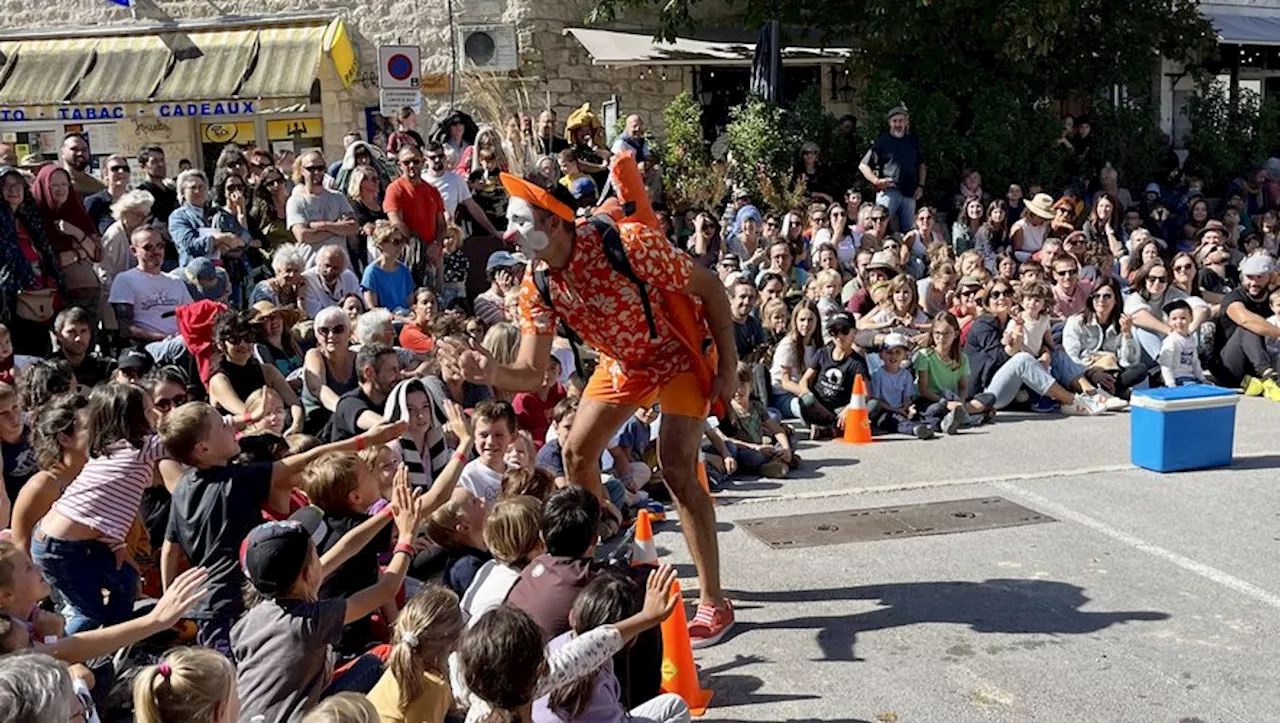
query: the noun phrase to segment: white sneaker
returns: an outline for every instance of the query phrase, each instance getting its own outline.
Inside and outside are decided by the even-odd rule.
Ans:
[[[1077,394],[1071,404],[1061,406],[1061,411],[1064,415],[1079,416],[1094,416],[1102,414],[1107,411],[1106,406],[1101,402],[1085,395]]]
[[[1119,412],[1126,411],[1129,407],[1129,402],[1113,395],[1098,387],[1094,392],[1094,396],[1096,400],[1102,402],[1107,411]]]

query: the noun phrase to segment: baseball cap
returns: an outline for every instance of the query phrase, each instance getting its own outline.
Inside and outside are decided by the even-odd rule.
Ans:
[[[828,320],[828,330],[834,335],[841,335],[854,328],[855,324],[852,315],[846,312],[840,311],[831,315]]]
[[[491,273],[498,269],[519,265],[524,262],[517,259],[514,255],[507,251],[503,250],[499,250],[492,253],[489,257],[486,264],[486,274]]]
[[[117,360],[117,368],[122,369],[135,369],[139,371],[139,374],[146,374],[152,367],[154,362],[151,356],[145,352],[134,349],[126,349],[119,356]]]
[[[241,544],[240,557],[241,567],[247,579],[265,596],[272,597],[285,593],[291,588],[305,567],[310,550],[314,547],[313,535],[321,531],[323,514],[318,508],[308,507],[300,510],[288,520],[267,522],[254,528]]]
[[[1161,188],[1159,184],[1154,182],[1150,182],[1146,186],[1143,192],[1148,193],[1161,194],[1162,192]]]
[[[883,350],[887,350],[895,348],[908,348],[908,344],[905,336],[899,333],[891,333],[885,336],[881,345]]]
[[[1184,298],[1178,298],[1170,301],[1163,305],[1162,311],[1166,314],[1178,309],[1191,309],[1190,304]]]
[[[217,279],[216,268],[212,260],[206,257],[195,257],[190,260],[186,266],[186,270],[190,276],[200,282],[207,284],[214,282]]]
[[[1273,273],[1275,268],[1274,263],[1270,256],[1263,254],[1256,254],[1249,257],[1243,261],[1239,268],[1240,274],[1244,276],[1264,276]]]

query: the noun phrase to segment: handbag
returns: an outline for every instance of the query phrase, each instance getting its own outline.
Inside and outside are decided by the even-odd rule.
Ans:
[[[31,291],[18,291],[17,296],[16,315],[20,318],[27,321],[38,323],[44,323],[50,321],[54,315],[54,291],[50,288]]]

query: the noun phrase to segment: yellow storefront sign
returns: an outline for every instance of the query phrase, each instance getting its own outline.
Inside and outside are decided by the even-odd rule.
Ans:
[[[324,50],[330,57],[343,84],[344,88],[350,88],[358,74],[358,65],[357,56],[352,41],[350,33],[341,19],[334,19],[325,30],[323,45]]]
[[[296,118],[292,119],[274,120],[267,121],[266,126],[267,139],[271,141],[294,140],[304,138],[318,138],[323,136],[323,122],[321,118]]]
[[[255,125],[251,122],[237,122],[209,123],[201,124],[201,138],[204,143],[219,144],[236,143],[241,145],[252,143],[256,140]]]

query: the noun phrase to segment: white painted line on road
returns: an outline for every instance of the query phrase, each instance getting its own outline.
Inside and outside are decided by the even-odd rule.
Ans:
[[[1099,520],[1052,501],[1009,482],[1000,482],[993,485],[1005,492],[1021,498],[1038,511],[1052,516],[1061,521],[1067,520],[1089,528],[1136,549],[1159,558],[1220,585],[1280,610],[1280,596],[1230,574],[1115,528]]]
[[[734,506],[749,504],[769,503],[882,493],[887,493],[970,485],[993,485],[1005,482],[1070,477],[1131,470],[1136,469],[1132,465],[1124,464],[1031,473],[1024,473],[944,480],[928,480],[867,487],[858,487],[774,495],[736,497],[723,493],[717,496],[721,503],[728,503]],[[731,486],[726,492],[732,492]]]

